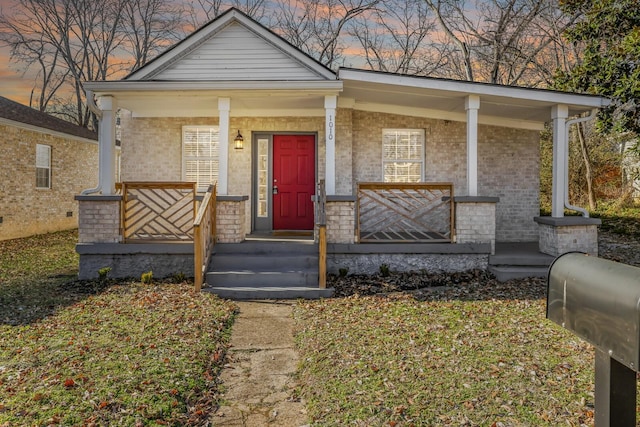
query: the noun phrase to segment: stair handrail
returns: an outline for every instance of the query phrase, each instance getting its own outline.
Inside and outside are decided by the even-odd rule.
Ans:
[[[204,277],[216,240],[216,218],[217,208],[216,204],[217,192],[217,184],[212,184],[207,190],[199,207],[193,224],[194,240],[194,288],[198,293],[202,288]]]
[[[316,199],[316,224],[318,232],[318,243],[319,255],[318,259],[319,287],[321,289],[326,289],[327,261],[326,217],[326,194],[325,181],[320,179],[317,184]]]

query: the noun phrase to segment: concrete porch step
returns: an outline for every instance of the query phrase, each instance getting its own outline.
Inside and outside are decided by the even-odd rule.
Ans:
[[[318,247],[312,240],[276,239],[257,239],[235,244],[217,244],[206,276],[207,290],[224,298],[239,299],[269,299],[320,298],[332,295],[333,290],[319,289],[318,258]]]
[[[547,277],[548,269],[555,257],[540,252],[538,246],[538,242],[510,243],[496,243],[495,254],[490,256],[488,270],[496,276],[497,280],[503,282],[508,280],[532,277]]]
[[[210,286],[223,287],[282,287],[280,288],[307,286],[318,286],[318,270],[301,270],[279,271],[273,270],[265,271],[254,269],[246,270],[233,270],[211,271],[206,274],[206,281]]]
[[[217,253],[212,257],[209,271],[242,271],[246,270],[263,271],[279,271],[283,272],[290,271],[317,270],[318,266],[318,254],[278,254],[278,256],[269,256],[266,254],[256,255],[252,254],[224,253]]]
[[[548,271],[548,267],[536,266],[508,266],[504,265],[496,266],[490,265],[488,269],[496,278],[499,282],[503,282],[514,279],[520,279],[534,277],[540,277],[544,278],[547,277]]]
[[[213,293],[222,298],[237,300],[283,299],[313,299],[328,298],[333,295],[333,288],[321,289],[317,287],[207,287],[202,290]]]

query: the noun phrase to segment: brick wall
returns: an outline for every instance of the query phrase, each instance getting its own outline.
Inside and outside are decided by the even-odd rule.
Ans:
[[[10,239],[74,228],[78,227],[78,205],[73,197],[85,189],[95,187],[98,180],[98,145],[89,141],[63,137],[0,123],[0,203],[0,240]],[[36,144],[51,145],[51,189],[36,189]]]
[[[336,120],[336,169],[338,173],[336,188],[338,195],[354,195],[357,181],[380,181],[382,177],[382,128],[420,128],[426,131],[426,148],[425,181],[450,181],[454,183],[455,195],[466,195],[466,123],[389,114],[365,112],[338,108]],[[538,239],[538,228],[533,219],[539,212],[538,188],[539,184],[539,132],[480,125],[479,129],[478,164],[479,195],[501,198],[496,207],[496,239],[500,241],[533,241]],[[218,118],[135,118],[123,113],[122,180],[181,180],[181,131],[183,125],[218,125]],[[325,174],[324,116],[308,117],[232,117],[230,123],[228,194],[251,196],[252,183],[251,158],[251,134],[258,132],[311,132],[317,134],[318,146],[317,176],[322,180]],[[232,140],[238,129],[245,138],[245,149],[233,150]],[[251,200],[245,206],[245,230],[251,230]]]
[[[478,132],[478,192],[480,196],[499,197],[500,201],[496,206],[496,240],[501,241],[534,241],[538,239],[538,228],[532,219],[539,214],[539,132],[481,125]],[[353,162],[354,184],[359,181],[380,181],[382,177],[382,129],[387,128],[410,128],[425,129],[426,143],[425,181],[440,181],[453,182],[455,195],[467,195],[466,170],[466,123],[387,114],[353,111]]]

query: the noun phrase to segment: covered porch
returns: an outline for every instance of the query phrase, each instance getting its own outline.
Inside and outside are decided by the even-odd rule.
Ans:
[[[86,82],[88,104],[99,118],[100,168],[98,185],[79,195],[81,276],[97,275],[99,262],[112,267],[112,271],[136,276],[153,265],[128,261],[121,254],[142,254],[163,274],[171,274],[169,268],[197,277],[208,264],[214,245],[242,243],[251,233],[312,232],[316,235],[320,285],[323,270],[334,271],[349,260],[352,273],[366,268],[367,246],[390,256],[379,262],[410,270],[439,268],[448,271],[487,267],[498,242],[539,242],[540,250],[554,256],[572,249],[597,254],[597,222],[585,217],[566,219],[563,211],[568,207],[567,176],[567,129],[575,117],[608,104],[606,99],[593,96],[349,69],[329,70],[240,12],[232,9],[121,81]],[[539,133],[548,121],[553,124],[554,156],[552,217],[539,219]],[[157,233],[171,242],[139,242],[130,231],[130,224],[161,224],[162,230],[146,231],[145,239]],[[128,195],[140,183],[156,192],[143,212],[160,219],[154,220],[130,208],[141,199],[141,194]],[[205,217],[213,230],[194,250]],[[158,261],[169,252],[186,261],[180,266]],[[177,215],[177,200],[185,196],[184,213]],[[206,189],[215,182],[217,194],[206,197]],[[116,158],[116,134],[121,141],[121,156]]]

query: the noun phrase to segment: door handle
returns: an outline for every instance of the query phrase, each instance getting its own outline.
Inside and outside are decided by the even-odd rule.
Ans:
[[[272,194],[273,193],[275,195],[279,194],[278,193],[278,188],[277,186],[273,186]]]

